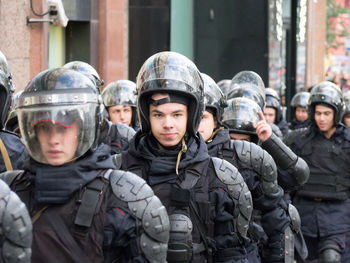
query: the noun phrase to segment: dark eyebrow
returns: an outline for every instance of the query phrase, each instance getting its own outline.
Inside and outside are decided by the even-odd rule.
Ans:
[[[151,113],[155,113],[164,114],[163,112],[156,109],[152,109],[151,112]],[[184,113],[185,111],[181,109],[179,110],[173,111],[172,114],[179,113]]]
[[[316,109],[315,113],[328,113],[333,111],[331,110],[321,111],[317,111]]]
[[[185,111],[183,110],[177,110],[171,113],[174,113],[172,114],[177,113],[183,113]]]
[[[151,112],[152,113],[164,113],[156,109],[152,109]]]

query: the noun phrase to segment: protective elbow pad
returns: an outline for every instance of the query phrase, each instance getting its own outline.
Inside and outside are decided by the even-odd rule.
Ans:
[[[253,203],[251,194],[242,176],[239,172],[236,167],[229,163],[228,161],[214,157],[212,157],[213,164],[218,178],[223,183],[227,186],[229,196],[238,204],[239,211],[234,216],[236,220],[236,227],[238,232],[242,237],[246,238],[253,207]]]
[[[239,161],[240,161],[240,166],[245,167],[252,169],[261,176],[261,184],[264,194],[272,196],[278,196],[280,193],[277,181],[277,168],[275,162],[269,153],[256,144],[245,141],[239,140],[233,141],[235,150]]]
[[[25,205],[14,192],[10,191],[9,187],[0,179],[0,206],[2,246],[2,255],[0,256],[4,262],[30,262],[31,256],[32,232],[32,226],[31,219]]]
[[[166,262],[166,258],[169,238],[170,226],[169,218],[166,209],[150,187],[144,180],[133,173],[119,170],[114,170],[110,176],[110,183],[115,196],[122,201],[126,202],[131,213],[142,222],[143,232],[141,235],[140,246],[147,259],[151,262],[157,262],[161,263]]]
[[[320,255],[320,263],[341,263],[341,255],[337,250],[330,248],[322,251]]]
[[[309,178],[310,172],[309,168],[307,164],[302,158],[298,157],[297,161],[294,167],[290,168],[291,171],[290,172],[296,180],[297,181],[299,185],[303,185],[307,182]]]
[[[268,139],[261,144],[263,149],[264,149],[272,156],[276,163],[281,169],[285,170],[289,168],[295,164],[298,158],[297,155],[274,134],[272,132],[272,134],[269,139]]]

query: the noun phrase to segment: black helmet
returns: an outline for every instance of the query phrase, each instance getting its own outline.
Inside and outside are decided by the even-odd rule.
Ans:
[[[230,90],[232,90],[233,89],[235,85],[239,85],[245,83],[253,84],[254,85],[258,88],[264,93],[265,93],[265,87],[264,83],[262,79],[258,74],[253,71],[241,71],[234,76],[231,81]]]
[[[276,114],[275,123],[279,123],[282,119],[282,108],[280,102],[280,98],[278,94],[274,89],[270,88],[266,88],[266,103],[265,107],[268,107],[273,108],[276,110]]]
[[[227,97],[228,92],[229,94],[230,89],[229,89],[231,84],[231,80],[229,79],[224,79],[220,81],[217,84],[223,93],[225,97],[226,95]]]
[[[12,76],[9,70],[7,61],[3,53],[0,50],[0,106],[1,104],[0,113],[0,123],[1,127],[0,128],[4,128],[9,113],[12,101],[12,96],[15,90],[12,80]]]
[[[232,89],[227,95],[227,99],[237,98],[242,97],[250,99],[256,102],[262,110],[265,108],[265,93],[259,88],[255,85],[250,83],[243,83],[239,84],[235,84]]]
[[[308,108],[308,104],[310,96],[310,93],[308,92],[297,92],[293,97],[291,101],[291,107],[295,107],[294,108],[298,107],[302,107],[307,109]]]
[[[136,83],[138,92],[137,108],[140,125],[142,132],[147,133],[150,131],[149,115],[149,100],[152,94],[157,93],[165,93],[174,94],[186,97],[191,101],[188,107],[188,117],[187,130],[189,134],[194,135],[197,133],[198,126],[201,120],[204,108],[204,92],[203,81],[199,71],[193,62],[181,54],[174,52],[164,51],[156,54],[147,59],[141,68],[138,74]]]
[[[117,105],[120,105],[136,107],[136,85],[134,82],[127,80],[118,80],[107,85],[104,89],[101,95],[102,95],[102,99],[105,107],[109,107]]]
[[[228,106],[225,109],[223,117],[223,123],[228,127],[230,132],[252,135],[256,135],[256,130],[254,126],[260,119],[258,114],[261,110],[258,104],[252,100],[247,98],[234,98],[227,101]]]
[[[331,82],[327,81],[323,81],[313,87],[310,93],[309,104],[309,109],[311,120],[314,120],[315,105],[320,104],[325,104],[331,107],[335,111],[334,116],[334,123],[337,124],[341,121],[345,108],[343,97],[342,93],[339,87],[335,84]]]
[[[224,94],[215,82],[211,77],[204,73],[200,73],[203,79],[204,85],[204,96],[205,94],[204,102],[206,109],[211,109],[214,111],[214,115],[219,125],[222,125],[221,121],[225,106],[226,107],[227,106]]]
[[[97,145],[102,119],[102,104],[99,93],[89,78],[82,74],[76,71],[64,68],[55,68],[57,69],[46,70],[40,73],[33,78],[18,99],[16,110],[18,115],[18,120],[22,137],[31,157],[38,162],[43,163],[47,163],[42,152],[39,144],[35,127],[38,124],[44,122],[50,122],[54,124],[59,124],[64,127],[68,127],[77,121],[80,131],[77,148],[73,160],[78,158],[83,155],[89,150],[94,150]]]
[[[89,64],[85,62],[79,61],[73,61],[66,63],[63,67],[63,68],[72,69],[81,73],[85,75],[94,82],[95,86],[99,89],[104,85],[104,81],[102,80],[97,72],[94,67],[93,67]]]
[[[18,122],[17,113],[15,109],[19,98],[23,91],[19,91],[13,95],[12,103],[10,112],[8,116],[7,120],[5,124],[5,130],[11,131],[16,133],[20,132],[17,130],[19,129]]]

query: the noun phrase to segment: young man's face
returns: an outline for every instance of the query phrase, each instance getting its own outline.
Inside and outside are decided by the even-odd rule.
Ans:
[[[187,127],[188,113],[187,106],[179,103],[167,103],[155,106],[151,104],[149,107],[149,118],[151,127],[151,131],[153,135],[161,145],[167,147],[171,147],[176,145],[180,143],[186,132]],[[164,94],[154,94],[152,97],[153,100],[159,100],[168,96]]]
[[[116,124],[116,122],[120,122],[128,126],[130,126],[132,119],[132,107],[130,106],[116,105],[108,108],[108,112],[110,121],[114,124]]]
[[[217,125],[217,122],[214,117],[210,112],[206,111],[204,111],[202,120],[201,121],[199,126],[198,131],[201,135],[203,137],[204,141],[207,141],[211,136],[213,132]]]
[[[302,107],[296,107],[295,114],[297,120],[301,122],[302,122],[308,119],[308,113],[306,108]]]
[[[43,155],[48,164],[55,166],[59,166],[69,162],[74,158],[77,148],[79,139],[79,135],[80,131],[77,122],[72,123],[69,127],[65,127],[59,124],[54,124],[50,122],[44,122],[36,125],[35,128],[38,139],[41,149]]]
[[[334,110],[331,108],[326,106],[320,105],[316,105],[315,108],[315,114],[314,118],[317,125],[320,130],[321,131],[325,133],[329,132],[333,129],[334,125]]]
[[[276,110],[273,108],[269,107],[265,107],[264,111],[264,115],[267,123],[274,123],[276,118]]]

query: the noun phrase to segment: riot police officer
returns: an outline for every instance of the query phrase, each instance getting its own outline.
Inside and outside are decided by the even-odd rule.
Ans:
[[[270,88],[266,88],[266,105],[264,109],[264,114],[267,122],[269,123],[273,123],[277,125],[281,131],[284,137],[288,134],[289,130],[288,127],[288,123],[284,120],[283,115],[282,108],[280,100],[280,96],[278,94],[274,89]]]
[[[308,260],[319,260],[319,262],[350,262],[348,239],[350,228],[350,201],[349,197],[350,175],[350,165],[349,161],[350,155],[350,131],[341,123],[344,107],[343,97],[339,88],[333,83],[326,81],[314,86],[310,94],[309,105],[309,112],[312,123],[308,128],[294,131],[288,136],[287,141],[293,151],[304,159],[310,168],[310,178],[296,193],[293,201],[300,213],[303,231],[309,252]]]
[[[308,114],[308,101],[310,96],[310,92],[297,92],[293,97],[290,104],[292,108],[294,113],[294,117],[290,124],[289,125],[289,130],[293,130],[306,127],[311,124]]]
[[[266,90],[263,81],[260,76],[256,73],[252,71],[242,71],[234,76],[231,82],[231,87],[229,92],[227,95],[227,99],[242,98],[241,97],[250,99],[257,103],[262,110],[264,110],[266,105]],[[281,131],[277,125],[273,123],[269,123],[274,134],[282,139],[283,135]]]
[[[0,97],[2,101],[0,109],[0,148],[1,152],[0,165],[0,171],[2,172],[7,170],[18,169],[21,167],[28,155],[25,147],[19,137],[15,134],[9,131],[3,129],[7,120],[11,105],[12,99],[13,94],[15,89],[12,80],[12,76],[9,70],[8,66],[7,61],[3,53],[0,50]]]
[[[113,124],[120,122],[126,125],[131,127],[135,130],[139,129],[137,120],[136,105],[136,85],[134,82],[127,80],[118,80],[107,85],[104,89],[102,93],[102,99],[108,113],[109,119]]]
[[[224,97],[215,83],[208,75],[201,73],[204,81],[205,99],[205,110],[203,114],[203,118],[199,126],[198,130],[206,142],[210,155],[216,157],[222,158],[237,166],[245,180],[253,198],[254,214],[253,220],[258,221],[251,224],[249,233],[254,242],[250,242],[247,247],[248,256],[249,262],[260,262],[260,258],[257,243],[262,247],[262,258],[263,262],[292,262],[293,253],[288,249],[293,248],[292,239],[288,238],[286,243],[284,233],[289,237],[291,235],[289,225],[290,221],[287,209],[288,205],[283,201],[283,190],[277,185],[277,168],[272,158],[269,154],[256,144],[245,141],[250,135],[245,135],[239,132],[238,140],[232,141],[229,136],[229,129],[223,127],[222,118],[225,105]],[[226,118],[225,122],[229,126],[236,122],[238,125],[250,125],[247,121],[250,115],[256,116],[261,109],[254,101],[244,98],[236,98],[229,100],[229,111],[226,110]],[[246,120],[239,123],[238,116]],[[285,254],[285,247],[289,250]]]
[[[164,207],[148,185],[139,177],[131,173],[116,170],[110,154],[109,146],[99,143],[100,127],[103,117],[102,106],[99,95],[93,83],[81,73],[69,69],[59,68],[41,72],[33,78],[19,98],[17,110],[22,137],[29,152],[30,158],[24,165],[24,171],[7,172],[1,176],[19,195],[28,207],[33,223],[32,262],[166,262],[166,251],[169,234],[169,219]]]
[[[101,142],[111,146],[111,154],[116,154],[128,148],[129,142],[135,134],[134,129],[122,123],[118,122],[114,124],[108,120],[108,116],[105,116],[101,125],[101,137],[100,135]],[[97,72],[92,66],[85,62],[77,61],[73,61],[64,65],[63,68],[71,69],[79,72],[83,74],[89,78],[93,83],[97,90],[100,95],[101,89],[104,83]]]
[[[278,183],[283,189],[287,193],[296,189],[302,185],[308,180],[309,174],[309,170],[307,165],[304,160],[293,153],[281,140],[271,127],[271,123],[267,123],[257,105],[242,97],[242,98],[233,99],[231,109],[227,108],[226,110],[227,116],[224,117],[225,123],[230,128],[230,135],[234,139],[245,139],[261,144],[262,148],[268,152],[273,157],[278,169]],[[295,245],[297,254],[300,258],[305,258],[307,255],[307,251],[301,232],[295,231],[297,232]],[[298,229],[297,224],[292,227],[296,230]],[[294,216],[294,222],[296,222],[297,216]],[[297,212],[290,212],[293,214],[297,214]],[[285,195],[286,200],[290,199],[286,196]],[[257,96],[251,96],[253,99]]]
[[[170,220],[170,238],[168,246],[168,262],[247,262],[244,243],[252,209],[250,192],[236,168],[226,161],[209,157],[205,143],[197,131],[204,105],[203,81],[198,70],[192,61],[175,52],[160,52],[147,59],[141,68],[137,78],[138,100],[138,113],[141,130],[137,133],[131,143],[128,151],[122,153],[122,168],[134,172],[146,180],[167,208]]]

